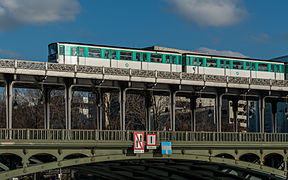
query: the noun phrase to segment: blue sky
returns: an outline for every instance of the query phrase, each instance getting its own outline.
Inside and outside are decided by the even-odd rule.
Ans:
[[[237,56],[245,56],[253,58],[266,59],[288,55],[288,25],[287,21],[288,13],[288,1],[284,0],[274,2],[266,0],[149,0],[142,1],[138,0],[15,0],[0,0],[0,58],[11,58],[31,60],[47,61],[47,45],[52,42],[62,41],[133,47],[143,47],[156,45],[215,54]]]

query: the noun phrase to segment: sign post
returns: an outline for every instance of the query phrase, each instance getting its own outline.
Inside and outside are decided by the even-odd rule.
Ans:
[[[144,153],[144,132],[134,132],[134,153]]]
[[[157,147],[157,134],[146,134],[146,145],[147,149],[156,149]]]

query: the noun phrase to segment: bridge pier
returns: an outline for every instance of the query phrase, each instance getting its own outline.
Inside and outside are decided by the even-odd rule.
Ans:
[[[120,87],[119,92],[119,96],[120,112],[120,130],[124,130],[123,131],[126,129],[125,124],[125,112],[126,96],[126,88],[122,87]]]
[[[238,108],[238,103],[239,99],[235,98],[233,99],[232,100],[232,106],[233,112],[234,126],[234,132],[238,132],[238,122],[237,118]]]
[[[72,115],[72,110],[71,112],[72,104],[72,87],[73,89],[72,81],[69,79],[65,81],[65,121],[66,129],[71,129]]]
[[[6,109],[6,128],[8,129],[12,129],[12,116],[13,100],[13,79],[14,79],[12,75],[6,75],[5,78],[5,87]]]
[[[47,88],[44,88],[42,93],[43,93],[44,98],[43,99],[44,103],[43,101],[44,109],[44,129],[50,129],[50,99],[51,89]]]
[[[223,94],[217,93],[215,98],[216,114],[216,120],[217,132],[221,132],[222,130],[222,104]]]
[[[176,90],[171,88],[170,91],[170,127],[172,131],[175,131],[176,130],[176,126],[175,109],[176,108],[175,99],[177,91]]]
[[[259,124],[260,126],[259,131],[262,133],[264,133],[264,125],[265,127],[264,121],[265,105],[265,97],[263,96],[259,96],[258,104],[259,104],[258,108],[259,114]]]
[[[196,109],[196,102],[197,98],[196,96],[192,96],[190,99],[190,103],[191,117],[191,130],[192,132],[196,132],[196,111],[195,113]]]
[[[96,101],[96,118],[97,128],[98,130],[102,130],[103,128],[103,122],[105,118],[104,114],[105,110],[104,103],[105,99],[104,101],[104,95],[101,89],[98,89],[92,93],[95,93]]]
[[[151,91],[145,91],[145,97],[146,113],[146,121],[145,121],[146,123],[145,128],[146,126],[146,131],[151,131],[151,115],[152,99]]]
[[[277,133],[277,101],[273,101],[271,102],[272,108],[272,117],[273,129],[273,133]]]

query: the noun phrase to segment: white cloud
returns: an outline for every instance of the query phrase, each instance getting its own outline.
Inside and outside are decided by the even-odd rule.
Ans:
[[[204,53],[212,55],[226,56],[231,57],[235,57],[246,58],[249,57],[242,54],[243,53],[236,52],[229,50],[224,50],[218,51],[220,50],[211,49],[203,47],[200,48],[195,51],[202,53]]]
[[[241,6],[241,0],[165,0],[170,2],[171,7],[172,11],[174,11],[184,17],[189,21],[196,23],[201,26],[227,26],[232,25],[237,23],[243,19],[247,13],[246,7]]]
[[[0,0],[0,29],[6,29],[18,27],[22,25],[31,24],[42,24],[51,22],[62,21],[67,21],[74,20],[75,16],[79,13],[80,9],[80,5],[78,0]]]

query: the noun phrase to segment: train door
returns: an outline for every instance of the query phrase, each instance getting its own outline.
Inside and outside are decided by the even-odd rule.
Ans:
[[[71,56],[70,60],[67,60],[66,63],[69,64],[78,64],[78,48],[76,47],[71,47]]]
[[[139,69],[143,70],[142,57],[144,55],[141,53],[140,52],[136,52],[136,61],[138,65],[140,63],[140,68]],[[139,67],[139,66],[136,66]],[[137,69],[138,69],[138,68]]]
[[[110,67],[116,67],[117,69],[118,65],[117,54],[116,50],[109,50],[108,49],[109,53]]]

